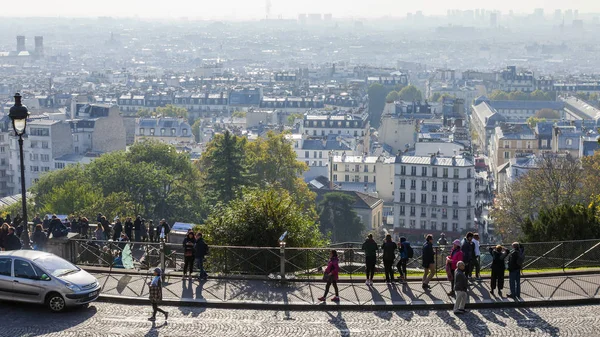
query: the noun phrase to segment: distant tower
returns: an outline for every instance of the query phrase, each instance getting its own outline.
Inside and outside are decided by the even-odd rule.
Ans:
[[[271,10],[272,3],[271,5],[271,0],[266,0],[266,5],[265,9],[266,13],[266,19],[269,19]]]
[[[25,36],[17,36],[17,52],[21,52],[26,50],[25,45]]]
[[[43,36],[35,36],[35,55],[39,57],[44,56],[44,55]]]

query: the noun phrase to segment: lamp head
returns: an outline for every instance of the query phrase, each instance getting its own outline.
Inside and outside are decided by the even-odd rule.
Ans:
[[[14,97],[15,99],[15,103],[10,109],[9,116],[12,121],[14,131],[17,136],[21,136],[25,133],[26,123],[29,116],[28,110],[26,106],[22,105],[21,101],[22,97],[19,93],[16,93]]]

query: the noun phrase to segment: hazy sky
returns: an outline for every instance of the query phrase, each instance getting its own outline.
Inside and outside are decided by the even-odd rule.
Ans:
[[[266,0],[159,0],[102,0],[98,1],[88,0],[27,0],[20,3],[20,10],[17,14],[12,11],[15,6],[6,7],[0,16],[47,16],[51,17],[62,16],[136,16],[145,17],[184,17],[210,19],[225,18],[241,20],[246,19],[257,19],[265,17]],[[426,14],[445,14],[447,9],[467,9],[482,8],[500,10],[507,13],[511,9],[518,13],[530,13],[535,8],[544,8],[549,16],[557,9],[578,9],[580,13],[589,12],[600,13],[600,0],[478,0],[423,0],[419,1],[397,0],[271,0],[271,17],[282,15],[286,18],[296,18],[298,13],[332,13],[334,17],[358,17],[405,16],[407,12],[421,10]]]

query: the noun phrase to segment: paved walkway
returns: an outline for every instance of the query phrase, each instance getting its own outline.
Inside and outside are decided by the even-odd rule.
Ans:
[[[320,282],[295,282],[283,283],[275,281],[240,280],[226,280],[222,279],[201,281],[170,277],[164,284],[163,299],[168,302],[204,304],[255,305],[270,306],[303,307],[312,306],[319,303],[318,298],[323,295],[325,284]],[[423,291],[420,282],[409,282],[405,284],[393,284],[377,283],[373,286],[355,283],[338,283],[341,300],[339,306],[372,308],[386,306],[403,307],[408,306],[418,308],[446,307],[454,302],[446,293],[451,289],[448,281],[434,282],[430,291]],[[549,302],[564,301],[598,300],[600,304],[600,274],[592,275],[574,275],[522,278],[521,295],[523,304],[529,305],[550,304]],[[146,284],[152,277],[146,274],[122,274],[94,273],[101,284],[104,298],[139,300],[148,299],[148,288]],[[499,301],[505,305],[514,305],[514,301],[505,297],[501,298],[490,296],[489,280],[471,283],[469,300],[471,304],[482,306],[497,306]],[[507,277],[505,284],[504,296],[509,293]]]

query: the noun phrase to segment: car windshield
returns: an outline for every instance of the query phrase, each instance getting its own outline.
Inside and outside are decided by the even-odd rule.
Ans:
[[[55,256],[48,255],[46,256],[40,257],[34,260],[35,263],[53,276],[58,277],[68,274],[76,272],[80,270],[78,267],[63,259]]]

